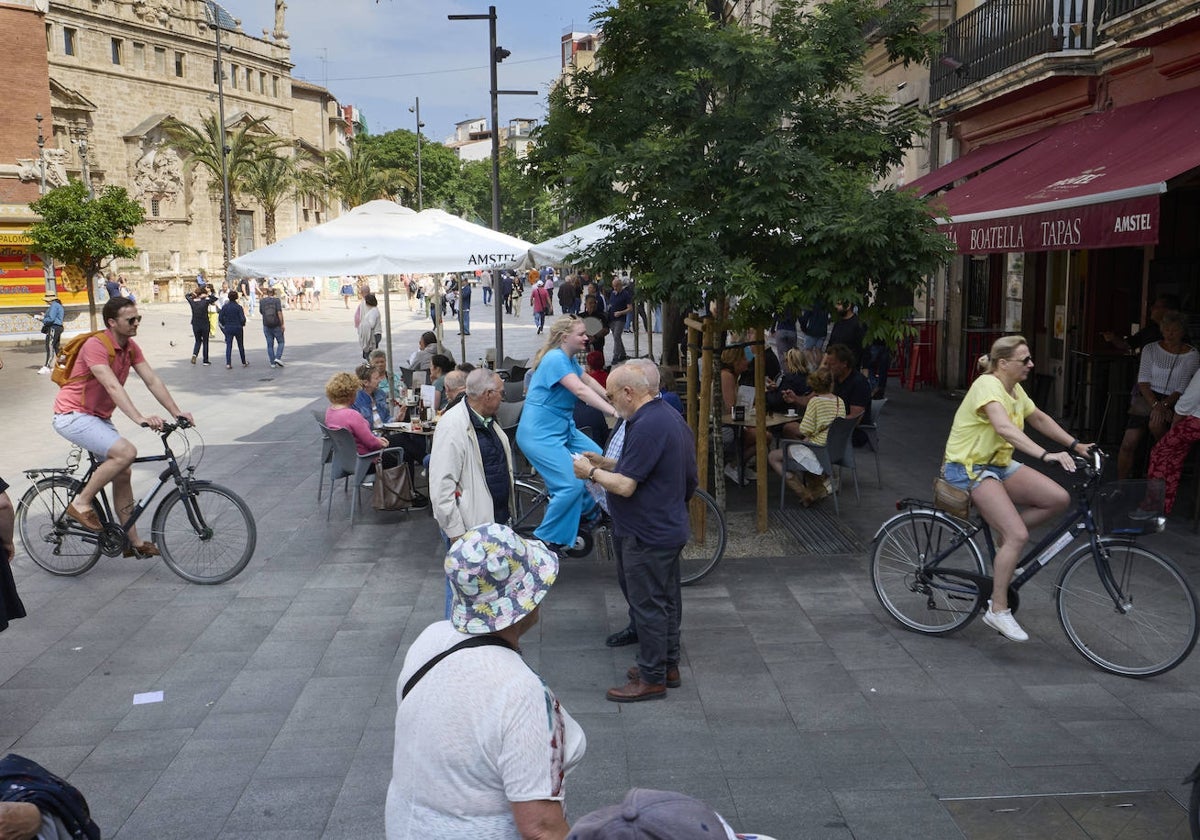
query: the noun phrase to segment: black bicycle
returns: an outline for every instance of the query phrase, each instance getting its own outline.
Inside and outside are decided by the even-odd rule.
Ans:
[[[682,551],[680,559],[681,585],[694,584],[712,572],[721,561],[726,547],[727,531],[723,514],[713,498],[706,492],[697,489],[689,505],[692,537]],[[528,536],[540,525],[550,495],[535,475],[525,475],[515,481],[516,503],[516,519],[511,527],[519,533]],[[581,522],[575,542],[565,550],[568,557],[585,557],[594,550],[596,532],[602,532],[606,539],[611,539],[611,522],[605,514],[592,522]]]
[[[1076,458],[1082,480],[1074,489],[1077,505],[1022,558],[1009,588],[1008,603],[1014,614],[1019,606],[1019,590],[1077,538],[1087,541],[1068,555],[1054,587],[1058,619],[1070,643],[1086,658],[1109,673],[1132,677],[1153,677],[1182,663],[1196,644],[1200,621],[1195,593],[1183,573],[1170,559],[1135,543],[1137,537],[1163,530],[1161,482],[1134,481],[1100,482],[1105,455],[1094,449],[1091,459]],[[982,533],[989,560],[996,554],[991,531],[982,518],[963,519],[916,498],[896,503],[901,512],[884,523],[877,532],[870,564],[873,588],[883,607],[907,629],[926,634],[946,634],[962,628],[984,609],[993,585],[975,536]]]
[[[89,452],[90,466],[81,480],[73,476],[82,460],[82,450],[74,447],[65,467],[38,468],[24,471],[35,484],[22,496],[16,512],[16,526],[24,549],[38,566],[55,575],[77,576],[91,569],[103,554],[113,558],[129,548],[128,531],[164,487],[173,486],[154,511],[151,536],[167,566],[185,580],[200,584],[218,584],[235,577],[249,562],[256,546],[256,523],[245,501],[228,489],[194,477],[196,464],[181,466],[167,439],[174,432],[192,428],[186,419],[178,418],[176,423],[166,423],[159,432],[165,454],[135,458],[134,463],[165,462],[156,487],[138,501],[124,523],[115,516],[105,489],[95,496],[92,507],[103,526],[100,532],[88,530],[66,514],[66,510],[100,463]]]

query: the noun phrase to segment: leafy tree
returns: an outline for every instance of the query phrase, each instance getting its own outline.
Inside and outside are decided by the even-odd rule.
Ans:
[[[130,199],[124,187],[106,186],[95,198],[89,199],[87,187],[81,181],[72,181],[66,185],[52,190],[29,206],[42,218],[28,232],[35,249],[76,270],[64,274],[68,288],[72,291],[87,289],[92,330],[97,328],[94,276],[98,275],[111,258],[133,258],[139,250],[128,243],[136,227],[144,221],[144,210],[140,204]]]
[[[283,201],[301,191],[300,179],[294,160],[268,152],[255,159],[248,167],[240,182],[241,191],[256,200],[263,209],[266,242],[270,244],[276,241],[276,215]]]
[[[172,119],[164,126],[170,141],[187,156],[186,165],[189,170],[198,165],[209,173],[209,191],[211,196],[220,197],[222,188],[222,135],[220,121],[214,113],[203,118],[198,128]],[[268,133],[268,117],[247,119],[224,132],[226,151],[225,164],[228,168],[229,187],[232,201],[235,194],[242,190],[246,176],[261,156],[288,144],[287,140]],[[221,211],[222,244],[230,242],[231,232],[228,228],[225,214]],[[223,247],[223,256],[230,250]]]
[[[371,200],[394,197],[403,189],[410,189],[415,183],[415,176],[410,176],[405,170],[385,166],[370,144],[352,142],[349,154],[337,148],[327,154],[327,175],[330,188],[336,197],[349,209]]]
[[[421,147],[422,206],[448,209],[459,188],[461,162],[453,150],[423,136]],[[386,169],[402,171],[408,174],[411,186],[404,188],[401,192],[402,203],[413,208],[417,209],[416,184],[416,133],[402,129],[397,129],[385,134],[356,139],[359,145],[368,148],[377,155],[379,164]]]
[[[785,306],[796,310],[819,299],[867,303],[871,293],[892,301],[897,290],[908,295],[952,253],[922,202],[909,193],[877,190],[873,186],[913,144],[922,119],[861,87],[861,67],[869,46],[863,32],[878,32],[894,61],[925,61],[936,37],[919,34],[924,13],[919,0],[832,0],[802,9],[794,0],[780,0],[770,21],[744,26],[727,25],[696,0],[642,0],[610,6],[595,17],[604,34],[594,70],[581,72],[551,93],[549,121],[536,133],[531,162],[543,184],[560,192],[567,216],[583,223],[615,212],[625,225],[591,255],[598,268],[637,268],[639,289],[650,298],[693,308],[704,299],[737,299],[731,316],[739,326],[761,325]],[[894,339],[901,330],[902,306],[873,317],[873,335]]]

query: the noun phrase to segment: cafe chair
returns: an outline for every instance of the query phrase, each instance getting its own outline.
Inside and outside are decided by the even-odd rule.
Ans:
[[[522,381],[516,381],[510,380],[503,383],[503,403],[523,402],[525,398],[525,383]]]
[[[355,492],[351,498],[350,519],[353,524],[359,506],[361,490],[376,459],[384,453],[397,453],[402,460],[406,451],[401,447],[391,447],[360,455],[357,451],[353,435],[348,429],[335,429],[322,426],[332,444],[332,460],[330,472],[330,493],[327,509],[327,520],[330,518],[334,485],[339,479],[346,479],[345,488],[348,492],[350,479],[353,477]]]
[[[786,476],[789,463],[789,448],[798,445],[808,446],[814,453],[825,475],[829,477],[833,485],[832,497],[834,502],[835,514],[840,516],[839,501],[842,469],[850,469],[854,482],[856,499],[860,499],[852,438],[852,433],[861,418],[838,417],[833,420],[829,428],[825,446],[820,446],[798,440],[787,439],[780,441],[780,448],[783,454],[784,474],[780,480],[780,510],[785,507],[787,496]],[[839,469],[834,475],[834,467]]]
[[[880,415],[887,403],[887,398],[872,399],[871,408],[872,423],[860,423],[858,427],[865,434],[867,443],[866,448],[873,454],[876,466],[878,487],[882,488],[882,484],[879,454],[878,428]]]
[[[318,484],[318,503],[322,500],[322,496],[326,464],[329,464],[332,458],[333,445],[326,428],[324,424],[324,414],[316,410],[312,410],[312,414],[317,424],[321,430],[321,440],[320,473]]]

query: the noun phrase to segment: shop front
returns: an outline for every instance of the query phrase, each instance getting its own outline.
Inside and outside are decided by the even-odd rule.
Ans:
[[[32,240],[27,235],[27,224],[2,223],[0,227],[0,340],[42,340],[40,315],[46,308],[47,276],[40,254],[34,252]],[[64,274],[61,267],[56,267],[51,287],[67,310],[67,332],[86,328],[87,292],[69,292],[64,284]]]

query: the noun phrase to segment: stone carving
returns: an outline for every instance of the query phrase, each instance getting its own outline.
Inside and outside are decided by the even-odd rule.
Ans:
[[[68,183],[67,166],[68,152],[62,149],[48,148],[43,151],[46,168],[46,183],[48,188],[64,186]],[[31,159],[18,159],[18,178],[22,181],[41,181],[41,165],[37,158]]]
[[[150,0],[134,0],[132,5],[134,13],[138,18],[146,22],[166,25],[171,17],[171,4],[165,0],[158,0],[154,2]]]
[[[153,199],[172,203],[182,195],[184,185],[182,160],[170,145],[144,145],[145,152],[135,165],[133,198],[146,203]]]

